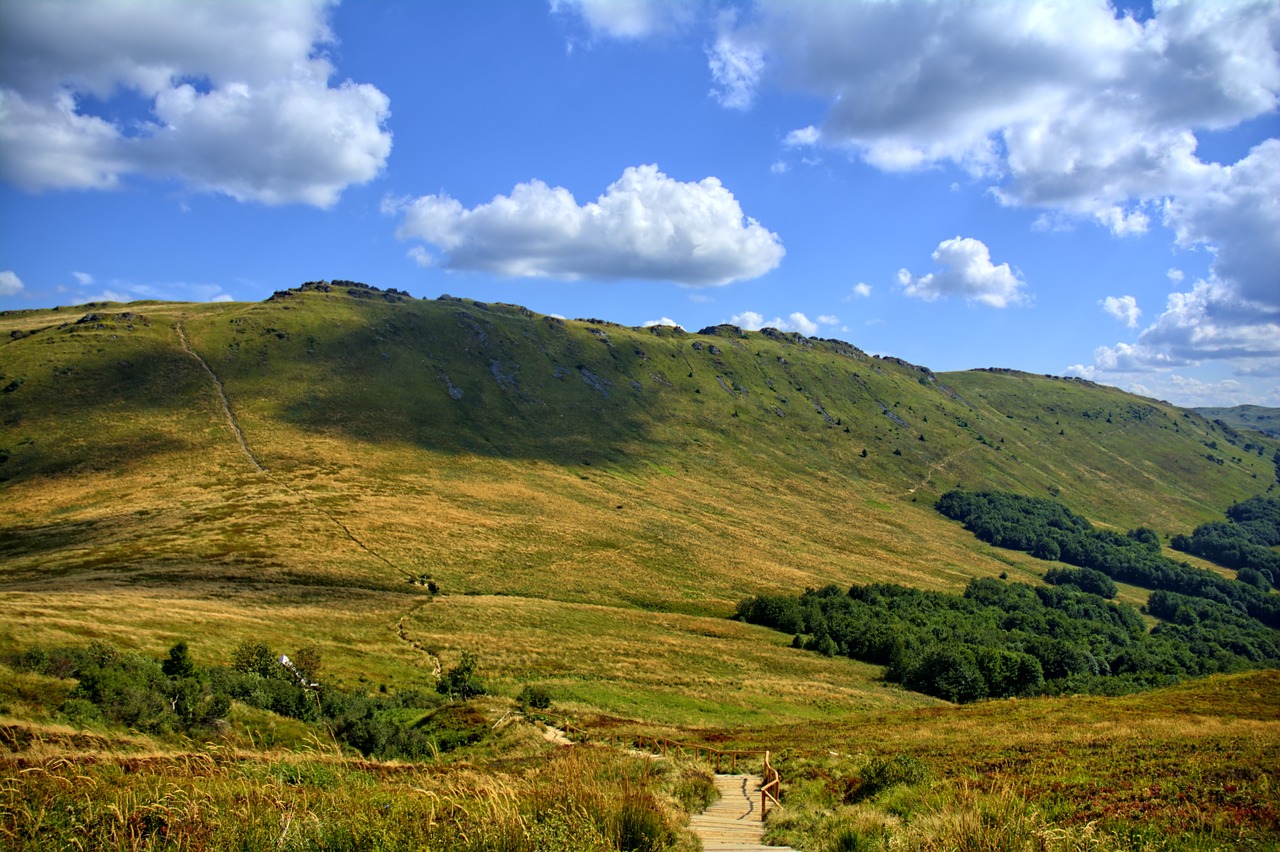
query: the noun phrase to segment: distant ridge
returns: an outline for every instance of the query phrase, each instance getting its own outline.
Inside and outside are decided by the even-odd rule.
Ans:
[[[1200,407],[1191,409],[1211,421],[1218,421],[1236,429],[1246,429],[1256,431],[1273,438],[1280,438],[1280,408],[1272,408],[1254,405],[1240,405],[1232,407]]]

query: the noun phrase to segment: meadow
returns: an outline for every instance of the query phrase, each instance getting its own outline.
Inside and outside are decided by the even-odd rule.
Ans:
[[[789,637],[730,619],[744,597],[877,581],[957,593],[982,576],[1039,584],[1050,563],[983,543],[933,509],[939,495],[958,486],[1054,497],[1104,530],[1151,526],[1166,544],[1246,497],[1275,492],[1277,441],[1152,400],[1077,381],[1005,371],[939,374],[842,343],[721,327],[699,334],[542,317],[517,307],[451,299],[422,301],[346,286],[303,288],[261,304],[136,303],[5,313],[0,335],[0,656],[97,640],[157,658],[183,640],[199,665],[224,665],[245,640],[323,655],[325,688],[376,696],[433,693],[439,671],[474,653],[490,694],[477,701],[494,737],[420,765],[339,753],[321,728],[236,704],[226,730],[199,742],[104,727],[77,728],[60,708],[76,684],[0,667],[2,835],[10,845],[188,848],[619,848],[619,821],[658,819],[662,846],[682,843],[679,827],[706,765],[666,767],[596,746],[559,751],[519,716],[515,698],[530,683],[547,688],[556,713],[600,734],[645,733],[781,752],[788,812],[774,828],[797,848],[949,848],[942,813],[981,834],[993,808],[1028,825],[1025,848],[1275,848],[1276,682],[1270,673],[1233,675],[1130,698],[1017,699],[957,708],[886,682],[878,666],[791,649]],[[877,760],[907,773],[874,796],[844,798]],[[547,776],[583,778],[560,814]],[[1148,591],[1121,583],[1118,600],[1142,607]],[[1235,573],[1165,548],[1166,554],[1232,577]],[[1151,831],[1139,803],[1164,801]],[[443,825],[470,844],[448,846]]]

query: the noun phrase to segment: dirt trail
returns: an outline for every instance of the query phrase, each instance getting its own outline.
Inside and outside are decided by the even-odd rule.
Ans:
[[[938,471],[957,458],[971,451],[977,447],[970,446],[949,455],[930,466],[926,475],[919,483],[906,491],[901,496],[909,496],[913,494],[920,488],[924,487],[933,477]]]
[[[174,327],[182,346],[183,350],[197,361],[212,381],[215,387],[223,410],[227,420],[244,454],[252,465],[257,471],[265,473],[266,469],[252,451],[233,413],[222,382],[203,357],[192,348],[182,325],[178,322]]]
[[[312,509],[326,518],[360,549],[382,563],[407,577],[415,577],[412,573],[398,566],[368,546],[348,527],[337,517],[312,500],[308,495],[294,488],[286,482],[271,474],[252,451],[244,434],[235,417],[222,382],[203,357],[191,346],[184,329],[179,322],[174,327],[183,349],[197,361],[213,383],[228,422],[244,454],[255,470],[266,475],[276,485],[307,504]]]

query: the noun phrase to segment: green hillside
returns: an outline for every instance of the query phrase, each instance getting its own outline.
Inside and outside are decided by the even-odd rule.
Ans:
[[[1280,438],[1280,409],[1251,405],[1241,405],[1225,408],[1197,408],[1193,410],[1210,421],[1216,421],[1238,430],[1252,430],[1273,438]]]
[[[1103,529],[1153,528],[1165,543],[1248,497],[1276,492],[1278,440],[1090,382],[1000,370],[946,373],[866,354],[848,343],[722,326],[695,333],[544,316],[514,306],[443,297],[433,301],[337,280],[304,285],[260,303],[88,305],[2,314],[0,329],[0,655],[98,641],[157,657],[183,639],[200,665],[224,665],[245,641],[323,653],[326,686],[374,696],[434,694],[439,672],[474,652],[495,701],[508,701],[530,682],[548,688],[561,713],[711,740],[749,729],[810,744],[833,720],[950,708],[885,681],[877,666],[791,649],[789,635],[728,619],[747,596],[880,582],[959,593],[975,578],[999,576],[1040,586],[1047,562],[984,544],[933,509],[938,496],[958,486],[1054,498]],[[0,667],[0,720],[38,728],[67,722],[57,709],[70,686]],[[302,742],[292,724],[238,711],[235,727],[251,744]],[[1148,590],[1121,585],[1119,600],[1142,605]]]
[[[1238,500],[1273,488],[1275,441],[1242,436],[1187,411],[1084,382],[1006,372],[935,373],[894,359],[872,357],[845,343],[724,327],[697,334],[538,316],[522,308],[452,299],[425,301],[344,283],[286,291],[261,304],[133,304],[13,313],[3,317],[2,474],[7,511],[1,544],[7,582],[127,580],[135,587],[199,579],[400,589],[407,579],[429,575],[448,593],[493,593],[724,615],[748,592],[877,579],[945,589],[1013,567],[937,516],[932,501],[956,484],[1053,496],[1103,526],[1151,526],[1166,536],[1189,530]],[[246,457],[223,410],[214,374],[256,463]]]

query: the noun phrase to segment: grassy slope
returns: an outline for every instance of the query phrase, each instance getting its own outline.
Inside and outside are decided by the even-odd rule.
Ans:
[[[437,637],[441,652],[461,650],[463,635],[512,683],[552,664],[532,653],[517,667],[498,649],[525,641],[508,606],[539,608],[544,600],[617,608],[614,618],[642,633],[646,611],[722,617],[747,593],[876,580],[955,590],[974,576],[1039,577],[1042,562],[984,547],[930,508],[936,495],[956,484],[1059,494],[1073,509],[1120,528],[1149,523],[1165,534],[1184,531],[1274,481],[1271,451],[1245,453],[1219,426],[1169,406],[1085,383],[1018,374],[976,372],[941,376],[841,344],[759,333],[702,335],[551,319],[511,306],[354,298],[337,291],[302,293],[260,304],[142,304],[9,314],[0,319],[0,384],[22,383],[0,397],[0,448],[6,449],[0,612],[15,642],[99,635],[153,649],[198,629],[217,653],[246,636],[322,644],[340,676],[413,678],[422,655],[397,637],[400,617],[420,615],[425,592],[405,579],[429,575],[448,595],[504,595],[468,601],[492,632]],[[240,451],[207,373],[179,344],[178,323],[222,382],[246,440],[268,473],[256,472]],[[861,672],[839,671],[865,694],[834,686],[823,697],[836,709],[896,700]],[[582,607],[557,609],[548,640],[578,648]],[[671,706],[672,719],[734,714],[745,698],[728,698],[714,712]],[[704,692],[733,687],[734,674],[710,667]],[[615,690],[568,692],[613,710]],[[814,702],[795,694],[781,703],[801,717],[812,716]],[[338,609],[349,629],[337,635],[318,611]],[[732,625],[736,642],[755,634]]]
[[[1161,818],[1170,831],[1203,830],[1209,819],[1266,834],[1267,765],[1274,763],[1280,688],[1270,674],[1216,680],[1149,697],[992,703],[957,710],[880,683],[873,667],[790,650],[776,633],[723,619],[745,594],[879,580],[957,591],[971,577],[999,574],[1035,583],[1046,565],[1023,555],[988,548],[931,510],[936,495],[958,484],[1054,495],[1100,524],[1183,533],[1241,498],[1273,489],[1275,441],[1237,435],[1190,412],[1086,383],[1012,373],[935,374],[838,344],[723,331],[717,337],[549,319],[512,307],[453,301],[392,303],[310,292],[262,304],[141,304],[5,314],[0,325],[0,648],[104,639],[155,654],[184,637],[200,662],[223,662],[237,641],[262,638],[283,651],[314,643],[326,656],[326,680],[353,689],[432,687],[435,667],[473,649],[499,695],[539,680],[580,720],[598,712],[679,736],[785,750],[798,809],[807,784],[843,783],[873,756],[919,755],[965,790],[1012,784],[1058,823],[1136,814],[1152,787],[1195,790],[1200,823],[1172,804]],[[0,710],[51,743],[25,755],[52,773],[67,752],[40,696],[51,688],[23,675],[0,684]],[[220,378],[246,439],[267,473],[255,470],[238,447],[208,374],[180,345],[176,323]],[[253,717],[254,743],[298,744],[293,724]],[[1242,766],[1258,795],[1236,798],[1230,767]],[[378,781],[386,801],[414,808],[413,795]],[[322,801],[307,799],[298,811],[327,826]],[[426,576],[441,586],[441,597],[405,580]],[[1141,603],[1144,590],[1124,588],[1122,598]],[[263,832],[288,830],[272,816]]]

